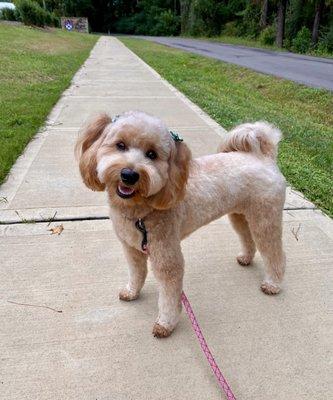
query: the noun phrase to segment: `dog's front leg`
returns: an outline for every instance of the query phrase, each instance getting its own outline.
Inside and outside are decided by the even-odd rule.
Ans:
[[[129,268],[129,281],[125,288],[122,289],[119,294],[119,298],[125,301],[129,301],[137,299],[144,284],[147,274],[147,255],[139,251],[134,248],[129,246],[124,242],[122,242],[123,247],[125,255],[127,259]]]
[[[160,338],[169,336],[177,325],[181,311],[181,297],[184,269],[184,261],[180,245],[180,241],[176,243],[170,244],[163,243],[163,246],[155,248],[153,247],[151,251],[151,260],[153,272],[159,284],[159,302],[158,300],[159,312],[158,317],[153,328],[153,335]]]

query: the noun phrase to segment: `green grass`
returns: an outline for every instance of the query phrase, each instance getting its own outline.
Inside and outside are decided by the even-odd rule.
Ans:
[[[333,216],[332,187],[333,129],[333,94],[327,91],[310,88],[277,78],[257,73],[247,69],[156,44],[145,40],[125,38],[120,38],[126,45],[170,82],[197,104],[226,129],[246,121],[266,120],[278,126],[284,134],[284,140],[280,143],[279,164],[282,171],[291,185],[302,192],[312,201],[327,213]]]
[[[292,52],[292,50],[284,48],[280,48],[275,45],[268,45],[262,44],[259,40],[243,37],[232,36],[224,35],[213,37],[193,37],[193,39],[198,39],[216,42],[219,42],[227,44],[238,45],[247,47],[267,49],[267,50],[283,52],[289,51]],[[333,54],[326,52],[324,53],[317,50],[307,51],[306,55],[318,57],[333,58]],[[299,53],[294,53],[297,54]]]
[[[257,40],[244,37],[231,36],[225,35],[219,35],[221,36],[211,37],[202,37],[198,38],[198,39],[224,43],[228,44],[239,45],[249,47],[257,48],[261,48],[278,51],[286,51],[286,49],[277,47],[276,45],[266,45],[262,44]]]
[[[0,22],[0,173],[0,184],[4,180],[14,162],[22,152],[29,141],[43,124],[48,114],[57,101],[62,92],[67,88],[74,74],[87,57],[98,37],[76,33],[70,33],[55,29],[49,30],[36,29],[23,26],[13,26]]]

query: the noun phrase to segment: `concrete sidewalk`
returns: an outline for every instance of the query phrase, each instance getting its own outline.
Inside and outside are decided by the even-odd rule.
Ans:
[[[8,180],[0,189],[0,196],[8,200],[0,203],[0,319],[0,398],[9,399],[147,400],[164,399],[223,399],[184,313],[177,329],[171,337],[165,340],[153,339],[151,330],[157,311],[157,288],[153,276],[149,276],[140,299],[132,303],[118,302],[118,289],[127,279],[127,267],[119,244],[108,220],[105,194],[89,192],[81,182],[73,156],[73,148],[79,128],[92,112],[106,111],[112,115],[131,109],[140,109],[162,117],[171,128],[181,132],[196,156],[215,151],[224,130],[166,82],[115,38],[102,37],[51,114],[44,131],[39,133],[13,168]],[[297,193],[288,190],[284,220],[284,239],[288,262],[284,290],[276,297],[265,296],[259,288],[264,266],[258,254],[252,268],[241,268],[234,262],[240,243],[225,217],[196,232],[183,245],[186,263],[185,289],[215,357],[232,387],[238,399],[257,400],[271,398],[275,400],[329,400],[333,391],[332,351],[332,294],[333,222]],[[49,229],[61,223],[65,227],[61,235],[50,235]],[[9,302],[49,306],[53,309],[14,304]],[[32,220],[39,223],[23,223]]]

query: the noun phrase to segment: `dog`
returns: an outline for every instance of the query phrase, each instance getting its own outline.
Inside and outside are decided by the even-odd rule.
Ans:
[[[176,327],[181,313],[181,298],[184,270],[184,260],[181,248],[181,241],[197,229],[226,214],[229,218],[241,241],[242,251],[236,259],[241,266],[251,265],[257,247],[265,262],[266,274],[260,288],[267,294],[275,294],[279,292],[285,268],[285,256],[282,244],[282,215],[285,198],[286,182],[276,163],[278,144],[282,133],[275,127],[265,122],[242,124],[230,131],[220,145],[217,153],[193,159],[190,150],[178,134],[169,131],[164,123],[158,118],[139,111],[131,111],[112,119],[106,114],[99,115],[84,129],[76,145],[79,167],[83,181],[88,188],[99,191],[107,191],[110,208],[110,216],[116,233],[123,247],[129,268],[129,280],[127,286],[118,293],[121,300],[130,301],[137,299],[146,279],[148,258],[159,285],[158,316],[153,328],[153,335],[159,338],[168,337]]]

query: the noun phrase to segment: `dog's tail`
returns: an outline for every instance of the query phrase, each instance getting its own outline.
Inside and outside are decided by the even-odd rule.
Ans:
[[[234,152],[236,151],[254,153],[260,157],[264,156],[276,161],[278,144],[282,137],[280,130],[274,126],[264,121],[258,121],[260,122],[242,124],[234,128],[227,134],[225,139],[219,147],[219,152]]]

